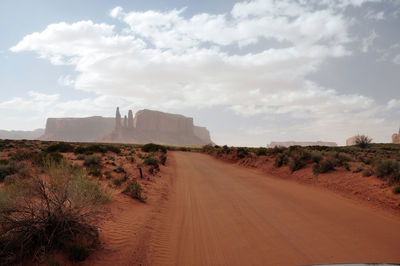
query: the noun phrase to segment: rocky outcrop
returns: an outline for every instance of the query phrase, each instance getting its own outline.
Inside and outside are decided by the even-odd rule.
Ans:
[[[352,146],[356,145],[356,140],[357,136],[353,136],[351,137],[346,140],[346,146]]]
[[[211,136],[210,138],[210,133],[207,129],[206,127],[194,126],[194,133],[195,135],[206,143],[208,143],[206,144],[212,143]]]
[[[116,118],[108,118],[97,116],[92,117],[82,118],[48,118],[46,124],[45,134],[38,139],[43,140],[60,141],[79,142],[92,142],[110,133],[114,130]]]
[[[115,129],[112,133],[100,139],[100,141],[111,142],[136,143],[141,144],[151,142],[161,144],[182,146],[183,145],[203,145],[211,143],[210,134],[206,128],[199,127],[195,127],[193,123],[193,118],[182,116],[184,115],[166,113],[157,111],[147,110],[142,110],[137,112],[134,118],[132,112],[129,110],[127,123],[121,124],[117,122]],[[117,108],[116,121],[121,117],[118,109]]]
[[[394,133],[392,136],[392,143],[396,144],[400,144],[400,128],[398,134]]]
[[[45,130],[43,129],[35,129],[37,130],[29,131],[20,131],[14,130],[10,131],[4,130],[0,130],[0,139],[20,140],[22,139],[31,140],[35,140],[39,138],[43,134]]]
[[[289,141],[285,142],[272,142],[267,146],[271,148],[276,147],[282,147],[299,146],[328,146],[333,147],[338,145],[334,142],[325,142],[321,141],[311,142],[302,142],[292,141]]]

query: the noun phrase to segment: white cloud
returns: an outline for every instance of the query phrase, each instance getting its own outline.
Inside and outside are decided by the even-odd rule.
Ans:
[[[228,14],[198,14],[188,18],[184,16],[185,9],[165,11],[126,12],[120,6],[110,10],[110,16],[127,25],[129,29],[117,33],[113,25],[94,23],[90,21],[82,21],[71,24],[63,23],[51,24],[43,31],[28,35],[12,48],[12,52],[32,51],[55,64],[66,64],[74,66],[77,73],[75,80],[68,76],[63,76],[58,80],[62,84],[98,94],[96,100],[86,99],[75,102],[57,103],[56,111],[64,108],[72,112],[71,105],[84,116],[86,108],[91,110],[91,115],[102,108],[97,102],[111,106],[121,99],[139,106],[169,110],[195,107],[223,106],[243,116],[266,115],[284,115],[296,119],[307,119],[317,132],[324,132],[330,123],[338,128],[349,124],[349,120],[366,121],[372,125],[383,122],[378,116],[380,108],[372,99],[361,95],[343,95],[308,80],[307,76],[317,70],[319,65],[329,58],[346,56],[351,54],[347,47],[352,40],[349,36],[350,19],[345,17],[343,9],[349,6],[357,7],[368,1],[361,0],[345,1],[314,1],[308,6],[305,1],[284,1],[258,0],[236,4]],[[266,45],[261,51],[251,52],[250,45],[267,43],[270,39],[279,44],[273,48]],[[373,43],[374,35],[366,40],[365,51]]]
[[[75,80],[69,75],[63,75],[59,77],[57,81],[60,86],[64,86],[69,87],[73,86],[75,84]]]
[[[393,60],[392,60],[394,64],[396,64],[400,65],[400,54],[399,54],[395,56],[394,56]]]
[[[368,19],[377,20],[377,21],[382,20],[386,19],[385,18],[385,14],[384,11],[381,11],[377,12],[372,10],[370,10],[366,13],[365,17]]]
[[[369,48],[374,45],[373,44],[373,43],[378,36],[375,31],[376,30],[373,30],[370,35],[363,39],[362,42],[362,50],[364,53],[368,52]]]

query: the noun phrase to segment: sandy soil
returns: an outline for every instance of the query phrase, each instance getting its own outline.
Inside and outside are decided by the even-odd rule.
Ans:
[[[174,177],[170,195],[155,208],[147,225],[147,243],[134,261],[130,261],[128,254],[121,254],[125,260],[118,260],[112,265],[132,265],[138,263],[146,265],[290,265],[355,262],[400,262],[399,242],[400,236],[400,219],[385,212],[377,210],[342,197],[332,192],[286,180],[278,179],[261,172],[226,163],[204,154],[177,152],[170,152],[168,158],[169,169]],[[110,256],[109,261],[114,261]]]
[[[259,169],[267,175],[273,176],[277,178],[294,180],[303,184],[311,185],[333,191],[347,198],[358,201],[377,209],[384,209],[398,215],[400,214],[400,194],[395,195],[392,191],[394,185],[389,185],[384,179],[378,178],[374,175],[367,177],[363,176],[362,172],[356,173],[348,171],[341,167],[336,167],[336,171],[320,174],[316,177],[312,171],[312,164],[308,164],[303,168],[292,173],[287,166],[277,167],[274,165],[275,157],[271,156],[253,156],[249,158],[239,159],[233,154],[222,154],[218,155],[214,154],[217,159],[251,169]],[[351,170],[353,170],[362,165],[360,162],[350,162]],[[364,165],[364,168],[371,167]]]

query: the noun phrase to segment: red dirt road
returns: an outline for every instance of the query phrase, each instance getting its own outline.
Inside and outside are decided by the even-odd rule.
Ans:
[[[386,215],[386,213],[362,206],[328,191],[268,176],[259,172],[224,163],[204,154],[177,152],[169,152],[168,163],[174,177],[171,195],[153,218],[145,264],[156,265],[294,265],[328,263],[373,262],[400,262],[400,217]]]

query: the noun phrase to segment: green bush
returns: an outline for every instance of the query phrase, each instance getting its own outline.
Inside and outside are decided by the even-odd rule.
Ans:
[[[59,142],[61,143],[54,144],[47,147],[46,151],[49,152],[60,152],[64,153],[68,152],[72,152],[74,151],[74,147],[71,144],[63,142]]]
[[[64,247],[68,244],[80,240],[94,244],[98,238],[98,230],[95,222],[104,216],[104,210],[101,206],[110,200],[110,194],[98,183],[90,180],[82,168],[73,167],[65,161],[56,164],[51,160],[45,163],[45,172],[48,178],[36,178],[17,182],[0,190],[0,219],[1,223],[0,230],[0,264],[8,263],[13,264],[18,264],[26,257],[41,253],[48,253],[55,249]]]
[[[319,163],[322,159],[323,157],[321,152],[317,151],[312,151],[311,154],[311,160],[316,163]]]
[[[166,164],[167,156],[165,154],[161,154],[163,155],[160,155],[159,160],[162,165],[165,165]]]
[[[400,194],[400,185],[397,185],[393,188],[392,192],[395,194]]]
[[[11,161],[6,165],[0,165],[0,182],[1,182],[8,176],[16,174],[22,170],[25,166],[22,162]]]
[[[155,152],[159,151],[163,153],[167,153],[167,148],[164,146],[152,143],[149,143],[142,146],[141,150],[145,152]]]
[[[64,158],[63,155],[57,152],[51,153],[43,152],[39,152],[41,153],[35,153],[32,157],[32,161],[34,165],[41,167],[46,167],[46,164],[50,162],[55,163],[60,163],[63,159]]]
[[[325,173],[331,171],[333,171],[335,166],[335,161],[333,158],[329,157],[326,157],[323,159],[318,163],[313,166],[313,171],[314,175],[318,175],[320,173]]]
[[[288,160],[288,165],[289,169],[293,172],[302,168],[305,164],[303,161],[295,157],[289,157]]]
[[[90,144],[92,145],[84,146],[79,146],[75,148],[74,152],[77,154],[85,154],[89,155],[95,153],[101,153],[112,152],[116,154],[120,154],[121,152],[120,148],[114,145],[96,144]]]
[[[375,170],[377,177],[381,177],[382,178],[384,177],[388,178],[389,183],[400,183],[400,163],[394,160],[388,159],[384,159],[377,161],[375,165]]]
[[[123,192],[124,193],[135,199],[136,199],[142,202],[146,202],[147,197],[143,195],[141,186],[136,180],[132,180],[134,181],[129,182]]]
[[[249,153],[247,149],[242,147],[238,147],[240,148],[237,148],[237,154],[238,158],[242,159],[246,157]]]
[[[97,167],[101,166],[101,162],[102,160],[101,156],[97,155],[87,155],[84,160],[83,165],[88,167],[92,166]]]
[[[275,166],[280,167],[283,165],[286,165],[288,162],[288,157],[285,153],[281,153],[277,155],[275,159]]]
[[[256,150],[255,154],[258,156],[264,156],[268,154],[267,149],[262,147],[261,147],[257,149]]]
[[[153,167],[158,167],[158,160],[153,157],[146,157],[143,161],[144,164],[146,165],[155,166]]]

